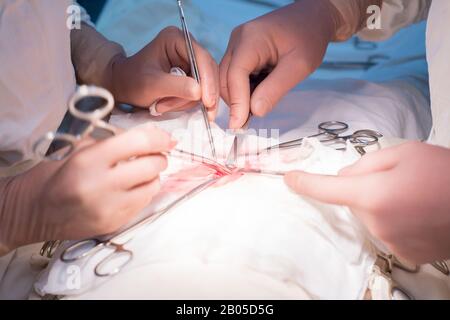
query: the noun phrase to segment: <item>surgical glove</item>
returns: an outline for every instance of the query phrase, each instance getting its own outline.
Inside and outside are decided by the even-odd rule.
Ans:
[[[241,128],[246,121],[250,111],[256,116],[263,116],[268,113],[283,96],[298,83],[304,79],[320,65],[329,42],[331,41],[336,28],[335,16],[339,15],[332,5],[326,1],[308,0],[302,0],[237,27],[232,33],[227,50],[220,64],[220,77],[221,95],[230,107],[230,128],[235,129]],[[250,98],[250,85],[249,78],[251,74],[256,74],[263,70],[271,73],[261,82]]]
[[[230,128],[234,129],[241,128],[248,118],[249,112],[257,116],[263,116],[272,110],[281,98],[290,90],[307,77],[321,65],[324,56],[328,45],[332,41],[341,40],[343,33],[355,24],[345,20],[341,13],[342,8],[337,8],[328,0],[300,0],[295,3],[287,6],[242,25],[235,29],[232,34],[225,54],[220,65],[220,79],[221,95],[230,107]],[[262,71],[270,71],[269,75],[256,89],[251,96],[249,81],[250,75],[259,73]],[[355,14],[348,19],[362,18]],[[381,3],[381,0],[374,0],[370,3]],[[363,3],[370,2],[365,0],[358,1]]]
[[[338,177],[315,175],[299,172],[289,173],[286,177],[286,183],[298,193],[328,203],[349,206],[354,214],[362,220],[373,235],[383,241],[392,252],[398,256],[415,263],[424,263],[450,258],[450,150],[416,142],[412,142],[366,155],[357,163],[342,170]]]
[[[113,64],[113,88],[114,96],[118,101],[148,108],[156,101],[158,101],[157,109],[158,113],[172,112],[185,110],[194,106],[201,100],[207,109],[210,120],[214,119],[216,114],[220,95],[218,66],[210,54],[193,39],[193,44],[199,69],[201,81],[201,86],[191,77],[181,77],[170,73],[171,68],[180,66],[188,75],[190,71],[190,64],[184,37],[182,31],[175,27],[169,27],[160,32],[154,40],[134,56],[127,58],[123,56],[117,56]]]
[[[24,174],[8,180],[0,182],[2,190],[0,200],[0,254],[4,254],[13,249],[23,245],[48,240],[62,240],[79,239],[111,233],[119,229],[150,203],[153,197],[159,190],[159,173],[167,167],[167,159],[160,153],[170,151],[177,142],[172,141],[170,135],[149,125],[145,125],[100,142],[84,143],[66,162],[44,162]]]

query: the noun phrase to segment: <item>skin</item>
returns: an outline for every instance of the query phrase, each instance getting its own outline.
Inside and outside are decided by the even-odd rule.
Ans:
[[[175,67],[181,67],[188,75],[190,71],[189,60],[182,31],[175,27],[169,27],[160,32],[154,40],[135,55],[130,57],[118,56],[112,64],[113,72],[113,94],[118,101],[147,108],[158,100],[157,111],[161,113],[186,110],[193,107],[201,100],[207,109],[210,120],[215,118],[220,95],[219,80],[219,68],[212,56],[193,39],[193,44],[201,79],[201,86],[191,77],[181,77],[170,74],[170,68]]]
[[[450,150],[417,142],[412,142],[364,156],[355,164],[342,170],[337,177],[310,174],[303,172],[291,172],[285,178],[286,183],[297,193],[328,203],[349,206],[354,214],[362,220],[372,234],[386,244],[390,250],[398,256],[415,263],[423,263],[450,258]]]

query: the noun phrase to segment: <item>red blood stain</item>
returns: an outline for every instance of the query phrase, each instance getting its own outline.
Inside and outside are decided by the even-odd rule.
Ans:
[[[244,174],[238,172],[238,169],[231,173],[225,172],[214,166],[203,162],[202,164],[183,169],[171,175],[164,179],[161,190],[161,193],[170,192],[186,192],[198,186],[201,182],[214,177],[220,178],[215,186],[219,187],[236,180]]]

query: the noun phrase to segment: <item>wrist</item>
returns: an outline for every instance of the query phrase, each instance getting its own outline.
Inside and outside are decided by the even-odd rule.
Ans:
[[[7,178],[2,181],[1,192],[1,203],[2,203],[0,215],[0,256],[5,254],[25,244],[22,238],[23,232],[17,228],[22,224],[17,222],[17,219],[21,214],[18,209],[24,206],[24,202],[18,202],[17,192],[19,194],[18,181],[19,178],[15,177],[13,178]]]
[[[327,8],[326,10],[328,14],[328,19],[330,27],[330,42],[341,41],[341,39],[347,38],[346,34],[350,33],[346,26],[347,24],[342,14],[333,2],[329,0],[325,0],[323,5]]]
[[[342,26],[345,22],[340,12],[332,2],[332,0],[297,0],[294,5],[299,13],[303,15],[307,14],[309,18],[313,20],[316,28],[319,30],[315,30],[321,37],[325,38],[330,42],[335,41],[337,35]],[[298,18],[299,23],[301,22],[303,17]]]
[[[368,15],[367,10],[370,6],[375,5],[381,7],[384,0],[325,0],[330,8],[331,18],[334,19],[335,29],[334,35],[331,41],[345,41],[352,37],[353,35],[362,30],[365,26]]]
[[[39,185],[34,185],[35,180],[31,173],[26,173],[21,175],[4,180],[1,187],[0,228],[0,255],[5,254],[19,247],[44,240],[42,229],[37,227],[41,225],[43,219],[40,208],[39,195],[42,189]]]
[[[341,13],[336,7],[330,0],[319,1],[322,7],[321,9],[324,13],[326,17],[324,20],[326,21],[326,29],[328,32],[329,43],[335,41],[340,38],[340,34],[342,31],[344,25],[345,27],[345,22],[344,18]]]
[[[8,207],[7,203],[9,187],[12,181],[12,178],[6,178],[0,180],[0,257],[5,255],[12,250],[12,245],[10,239],[9,233],[7,229],[10,223],[7,219],[9,215],[7,213]]]

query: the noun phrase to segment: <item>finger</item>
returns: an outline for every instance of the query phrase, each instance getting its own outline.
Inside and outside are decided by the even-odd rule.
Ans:
[[[138,158],[134,160],[121,163],[113,169],[112,176],[114,183],[118,184],[119,188],[123,190],[127,190],[149,183],[159,177],[159,174],[166,169],[168,164],[166,157],[159,155],[154,155],[152,156],[147,156]]]
[[[202,97],[202,90],[199,84],[193,78],[169,74],[162,71],[158,76],[160,80],[155,83],[155,86],[152,90],[159,93],[159,98],[176,97],[191,101],[199,101]]]
[[[188,102],[180,106],[175,109],[172,109],[171,112],[180,112],[188,110],[193,108],[197,106],[198,106],[198,102]]]
[[[97,140],[89,136],[88,136],[84,138],[79,142],[74,150],[73,154],[76,154],[82,152],[92,146],[98,142]]]
[[[288,173],[285,177],[285,181],[288,186],[296,192],[302,195],[307,196],[322,202],[340,205],[346,205],[352,207],[357,206],[358,202],[358,196],[363,189],[364,185],[361,177],[340,177],[311,174],[299,171]]]
[[[227,82],[228,77],[228,73],[229,67],[231,60],[232,54],[230,49],[228,49],[221,62],[219,67],[220,79],[220,93],[224,101],[229,105],[230,103],[229,97],[228,80]]]
[[[250,86],[249,75],[258,67],[257,57],[255,57],[253,50],[249,50],[239,49],[234,52],[232,58],[228,72],[227,81],[229,92],[229,97],[230,101],[229,105],[230,109],[230,128],[235,129],[240,129],[244,125],[248,118],[250,111]]]
[[[367,154],[354,164],[350,166],[343,168],[339,173],[340,176],[349,176],[364,175],[389,170],[395,167],[398,162],[398,157],[396,151],[399,150],[395,147],[386,149],[372,153]]]
[[[214,108],[217,103],[220,93],[218,89],[219,85],[219,73],[217,64],[207,50],[200,46],[193,36],[191,35],[192,42],[195,55],[198,64],[201,87],[201,97],[194,99],[187,99],[193,101],[197,101],[201,99],[207,108]],[[168,28],[168,32],[172,35],[174,46],[169,46],[168,55],[171,62],[172,66],[176,66],[182,62],[189,64],[189,55],[187,51],[185,40],[182,31],[176,28]]]
[[[161,113],[172,112],[177,112],[178,110],[183,108],[188,105],[194,106],[198,104],[198,102],[195,102],[179,98],[165,98],[161,100],[157,104],[156,108],[157,112]]]
[[[138,213],[148,206],[151,202],[153,198],[157,195],[161,188],[160,179],[156,179],[151,182],[137,187],[125,193],[122,199],[127,203],[133,206],[133,210],[127,210],[129,215],[128,218],[130,218]]]
[[[171,139],[170,135],[164,131],[150,124],[146,124],[122,133],[116,136],[97,143],[86,150],[86,155],[87,159],[106,159],[109,166],[115,166],[118,162],[128,160],[133,157],[137,157],[169,151],[175,146],[177,142]]]
[[[171,68],[176,67],[180,67],[187,72],[190,68],[190,62],[183,31],[176,27],[172,26],[164,29],[160,32],[157,38],[163,42],[162,46],[166,55],[168,59],[167,69],[166,72],[168,72]],[[194,39],[192,35],[191,34],[191,38]]]
[[[165,98],[158,103],[156,107],[156,111],[163,114],[169,112],[180,112],[184,111],[189,110],[197,106],[198,106],[198,102],[194,101],[193,102],[178,98]],[[217,113],[218,108],[207,109],[208,119],[213,122]]]
[[[292,59],[285,58],[280,61],[269,75],[256,88],[251,99],[251,111],[256,116],[262,117],[272,110],[276,104],[280,101],[282,97],[308,76],[309,76],[310,72],[308,68],[304,68]]]
[[[214,122],[217,116],[219,108],[219,104],[220,98],[219,100],[216,107],[211,109],[208,109],[207,111],[208,115],[208,119],[212,122]]]
[[[193,41],[193,45],[198,63],[202,92],[202,101],[206,108],[211,109],[216,107],[220,95],[220,91],[219,68],[217,64],[209,53],[204,49],[195,41]]]

